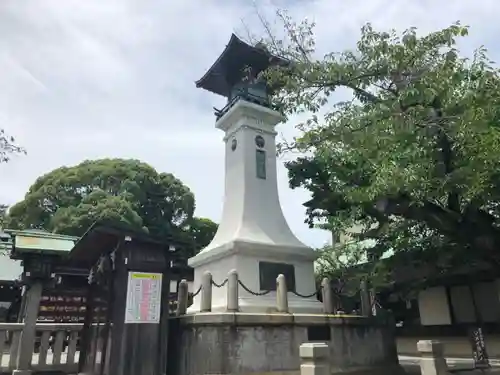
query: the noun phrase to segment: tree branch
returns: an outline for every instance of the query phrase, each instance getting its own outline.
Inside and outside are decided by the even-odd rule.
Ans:
[[[474,251],[481,251],[485,253],[496,253],[500,247],[500,229],[496,228],[491,220],[486,218],[487,214],[480,210],[476,210],[474,214],[470,213],[465,215],[450,209],[442,207],[435,203],[427,201],[420,203],[414,202],[407,196],[401,194],[400,196],[381,199],[376,204],[377,209],[387,215],[394,215],[426,223],[428,227],[436,230],[450,239],[459,243],[466,248],[471,246]]]

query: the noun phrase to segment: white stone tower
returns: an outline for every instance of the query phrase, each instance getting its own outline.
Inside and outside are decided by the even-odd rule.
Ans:
[[[233,35],[223,53],[205,75],[197,82],[197,86],[228,98],[228,103],[224,109],[216,112],[216,128],[225,132],[225,196],[222,218],[217,232],[212,242],[196,256],[189,259],[189,265],[194,268],[194,290],[198,289],[203,272],[210,271],[216,283],[222,283],[231,269],[236,269],[242,283],[255,293],[275,288],[275,280],[278,274],[283,273],[287,280],[287,287],[302,295],[310,295],[315,289],[313,261],[317,258],[315,252],[299,241],[291,231],[285,219],[280,205],[277,187],[276,133],[275,126],[284,120],[283,116],[271,106],[268,95],[269,87],[257,75],[271,64],[283,62],[261,48],[250,46]],[[242,312],[272,312],[276,305],[275,291],[262,296],[256,296],[239,287],[239,305]],[[321,306],[316,297],[302,298],[289,291],[289,304],[291,312],[321,312]],[[226,307],[226,289],[214,287],[212,293],[212,311],[224,311]],[[200,299],[199,294],[188,311],[193,312],[199,311]]]

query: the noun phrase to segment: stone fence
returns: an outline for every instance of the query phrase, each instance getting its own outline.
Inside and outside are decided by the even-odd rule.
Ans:
[[[239,280],[237,271],[233,270],[228,273],[227,278],[220,284],[216,284],[212,278],[212,274],[208,271],[203,274],[200,287],[191,297],[194,297],[201,293],[200,312],[212,312],[212,286],[221,287],[226,286],[227,294],[227,299],[226,312],[239,312],[239,300],[238,295],[240,286],[248,292],[257,295],[263,295],[263,293],[252,292]],[[307,296],[303,296],[296,293],[299,297],[309,298],[320,292],[322,296],[323,310],[324,314],[343,313],[343,311],[334,311],[334,294],[328,278],[323,278],[319,291]],[[281,273],[276,280],[276,311],[280,313],[289,313],[288,296],[288,289],[286,283],[285,276]],[[176,316],[185,315],[188,307],[188,284],[186,280],[183,280],[179,283]],[[371,309],[367,307],[362,315],[370,315]]]
[[[80,332],[84,326],[81,324],[68,324],[60,323],[56,324],[38,323],[35,329],[36,333],[35,340],[31,345],[32,351],[28,353],[30,369],[36,372],[53,371],[58,371],[62,373],[73,373],[77,371],[78,351],[77,346]],[[18,368],[20,349],[20,341],[24,325],[23,323],[0,323],[0,373],[10,373]]]

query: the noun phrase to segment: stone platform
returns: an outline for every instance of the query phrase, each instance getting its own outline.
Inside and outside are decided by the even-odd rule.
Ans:
[[[281,374],[300,374],[299,346],[305,342],[320,341],[329,343],[332,372],[361,375],[390,374],[395,375],[404,371],[399,365],[394,336],[393,323],[379,319],[356,316],[289,314],[211,313],[199,313],[185,315],[172,320],[169,347],[169,360],[176,362],[171,364],[176,375],[221,374]]]

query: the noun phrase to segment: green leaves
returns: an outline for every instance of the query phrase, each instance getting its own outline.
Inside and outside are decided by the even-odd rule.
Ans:
[[[39,228],[60,233],[81,236],[92,223],[98,220],[107,220],[125,223],[139,230],[144,230],[154,235],[162,237],[179,234],[187,228],[193,216],[195,206],[194,195],[182,182],[170,174],[157,172],[150,166],[137,160],[111,159],[85,161],[75,167],[62,167],[38,178],[30,188],[24,200],[11,207],[6,225],[12,228]]]
[[[210,244],[216,233],[218,228],[218,224],[207,218],[200,218],[194,217],[190,222],[188,227],[187,232],[194,243],[194,247],[195,253],[190,255],[194,255],[201,250]]]
[[[50,224],[52,231],[69,235],[81,236],[94,222],[99,221],[122,223],[134,228],[148,232],[147,228],[143,226],[143,219],[138,215],[133,206],[122,197],[114,196],[108,194],[103,191],[94,191],[85,198],[79,205],[59,208],[55,214],[51,217]]]
[[[302,132],[285,150],[309,154],[287,164],[291,186],[307,188],[312,194],[312,199],[306,203],[309,224],[332,228],[341,234],[356,224],[362,229],[357,239],[375,239],[372,250],[379,254],[381,245],[398,251],[415,250],[415,254],[432,249],[472,249],[490,259],[500,247],[499,217],[500,165],[500,72],[489,59],[484,48],[477,49],[471,58],[463,57],[456,47],[457,39],[467,35],[469,28],[458,23],[423,36],[413,27],[399,34],[396,30],[377,31],[369,23],[362,28],[360,38],[354,49],[341,52],[332,52],[319,59],[314,50],[313,26],[306,22],[298,25],[282,17],[288,43],[268,43],[272,51],[291,60],[289,67],[276,67],[264,73],[270,84],[282,88],[273,99],[287,116],[304,112],[310,117],[296,127]],[[331,93],[340,88],[348,89],[352,96],[337,104],[331,100]]]
[[[0,232],[4,227],[4,225],[7,215],[8,206],[3,204],[0,204]]]
[[[171,174],[157,172],[149,165],[134,159],[102,159],[85,161],[74,167],[62,167],[38,178],[30,188],[24,200],[12,206],[5,220],[6,227],[17,229],[36,228],[58,233],[80,236],[96,221],[106,221],[126,224],[130,227],[147,232],[161,238],[173,236],[186,244],[185,255],[190,257],[209,244],[219,227],[209,219],[193,217],[195,206],[194,195],[181,181]]]

